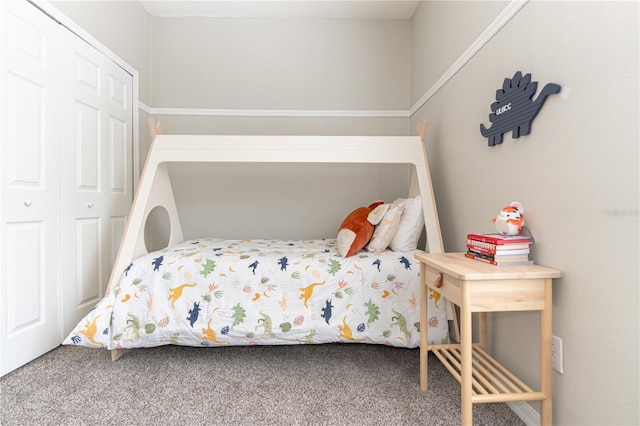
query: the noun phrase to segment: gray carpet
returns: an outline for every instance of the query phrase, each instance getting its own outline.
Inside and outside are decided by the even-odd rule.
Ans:
[[[70,425],[74,424],[161,425],[213,425],[453,425],[460,424],[460,386],[432,355],[429,364],[429,391],[419,390],[419,350],[360,344],[331,344],[322,345],[198,348],[170,346],[129,351],[118,362],[111,362],[107,351],[77,347],[60,347],[0,379],[1,394],[0,425]],[[475,425],[523,425],[522,421],[504,404],[476,404],[473,409]]]

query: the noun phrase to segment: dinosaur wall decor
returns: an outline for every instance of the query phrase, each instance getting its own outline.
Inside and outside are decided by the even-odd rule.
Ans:
[[[482,136],[488,138],[488,145],[493,146],[503,142],[503,133],[511,130],[513,139],[531,133],[531,124],[549,95],[560,93],[561,88],[559,84],[551,83],[547,84],[542,90],[535,101],[532,99],[536,92],[538,83],[531,80],[531,74],[522,75],[518,70],[511,79],[505,78],[502,88],[496,91],[496,102],[492,103],[490,107],[492,112],[489,116],[489,120],[493,125],[487,129],[481,122],[480,129]]]

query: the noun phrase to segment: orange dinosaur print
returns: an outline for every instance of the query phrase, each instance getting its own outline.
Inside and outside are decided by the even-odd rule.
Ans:
[[[203,338],[205,340],[212,341],[210,342],[221,344],[229,344],[229,341],[223,341],[217,340],[217,336],[215,332],[210,326],[211,320],[209,320],[207,328],[202,328]]]
[[[95,341],[94,338],[97,332],[97,320],[100,316],[101,315],[97,315],[93,320],[92,322],[87,322],[87,323],[84,330],[79,331],[79,333],[84,335],[94,344],[98,345],[102,345],[102,343]]]
[[[429,299],[432,299],[434,302],[435,307],[439,310],[440,310],[438,303],[441,297],[441,294],[438,292],[431,289],[429,289]]]
[[[340,335],[339,333],[338,338],[341,338],[346,339],[352,341],[364,341],[364,339],[357,339],[353,337],[353,333],[351,328],[348,325],[346,321],[346,314],[343,318],[343,324],[342,326],[338,325],[338,329],[340,330]]]
[[[175,308],[175,303],[182,295],[183,290],[187,287],[196,287],[196,283],[190,284],[187,283],[177,287],[171,288],[169,288],[169,298],[172,302],[171,301],[172,308]]]
[[[317,286],[324,285],[327,281],[323,281],[318,283],[313,283],[310,285],[306,287],[304,287],[300,289],[302,294],[301,294],[299,298],[304,300],[304,307],[308,307],[307,303],[311,297],[313,293],[314,288]]]

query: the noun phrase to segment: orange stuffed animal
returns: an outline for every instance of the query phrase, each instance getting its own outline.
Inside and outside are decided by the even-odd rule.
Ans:
[[[524,225],[524,209],[521,203],[514,201],[510,205],[503,208],[496,217],[491,220],[495,223],[495,227],[498,232],[503,235],[519,235],[521,232]]]
[[[383,218],[390,205],[381,201],[377,201],[367,207],[360,207],[352,211],[345,219],[340,226],[337,237],[337,249],[340,255],[344,257],[348,257],[353,255],[359,251],[368,243],[372,236],[375,227]]]

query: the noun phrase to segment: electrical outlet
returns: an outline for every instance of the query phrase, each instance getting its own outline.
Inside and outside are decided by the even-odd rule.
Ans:
[[[557,371],[563,375],[563,340],[556,336],[552,336],[552,367]]]

